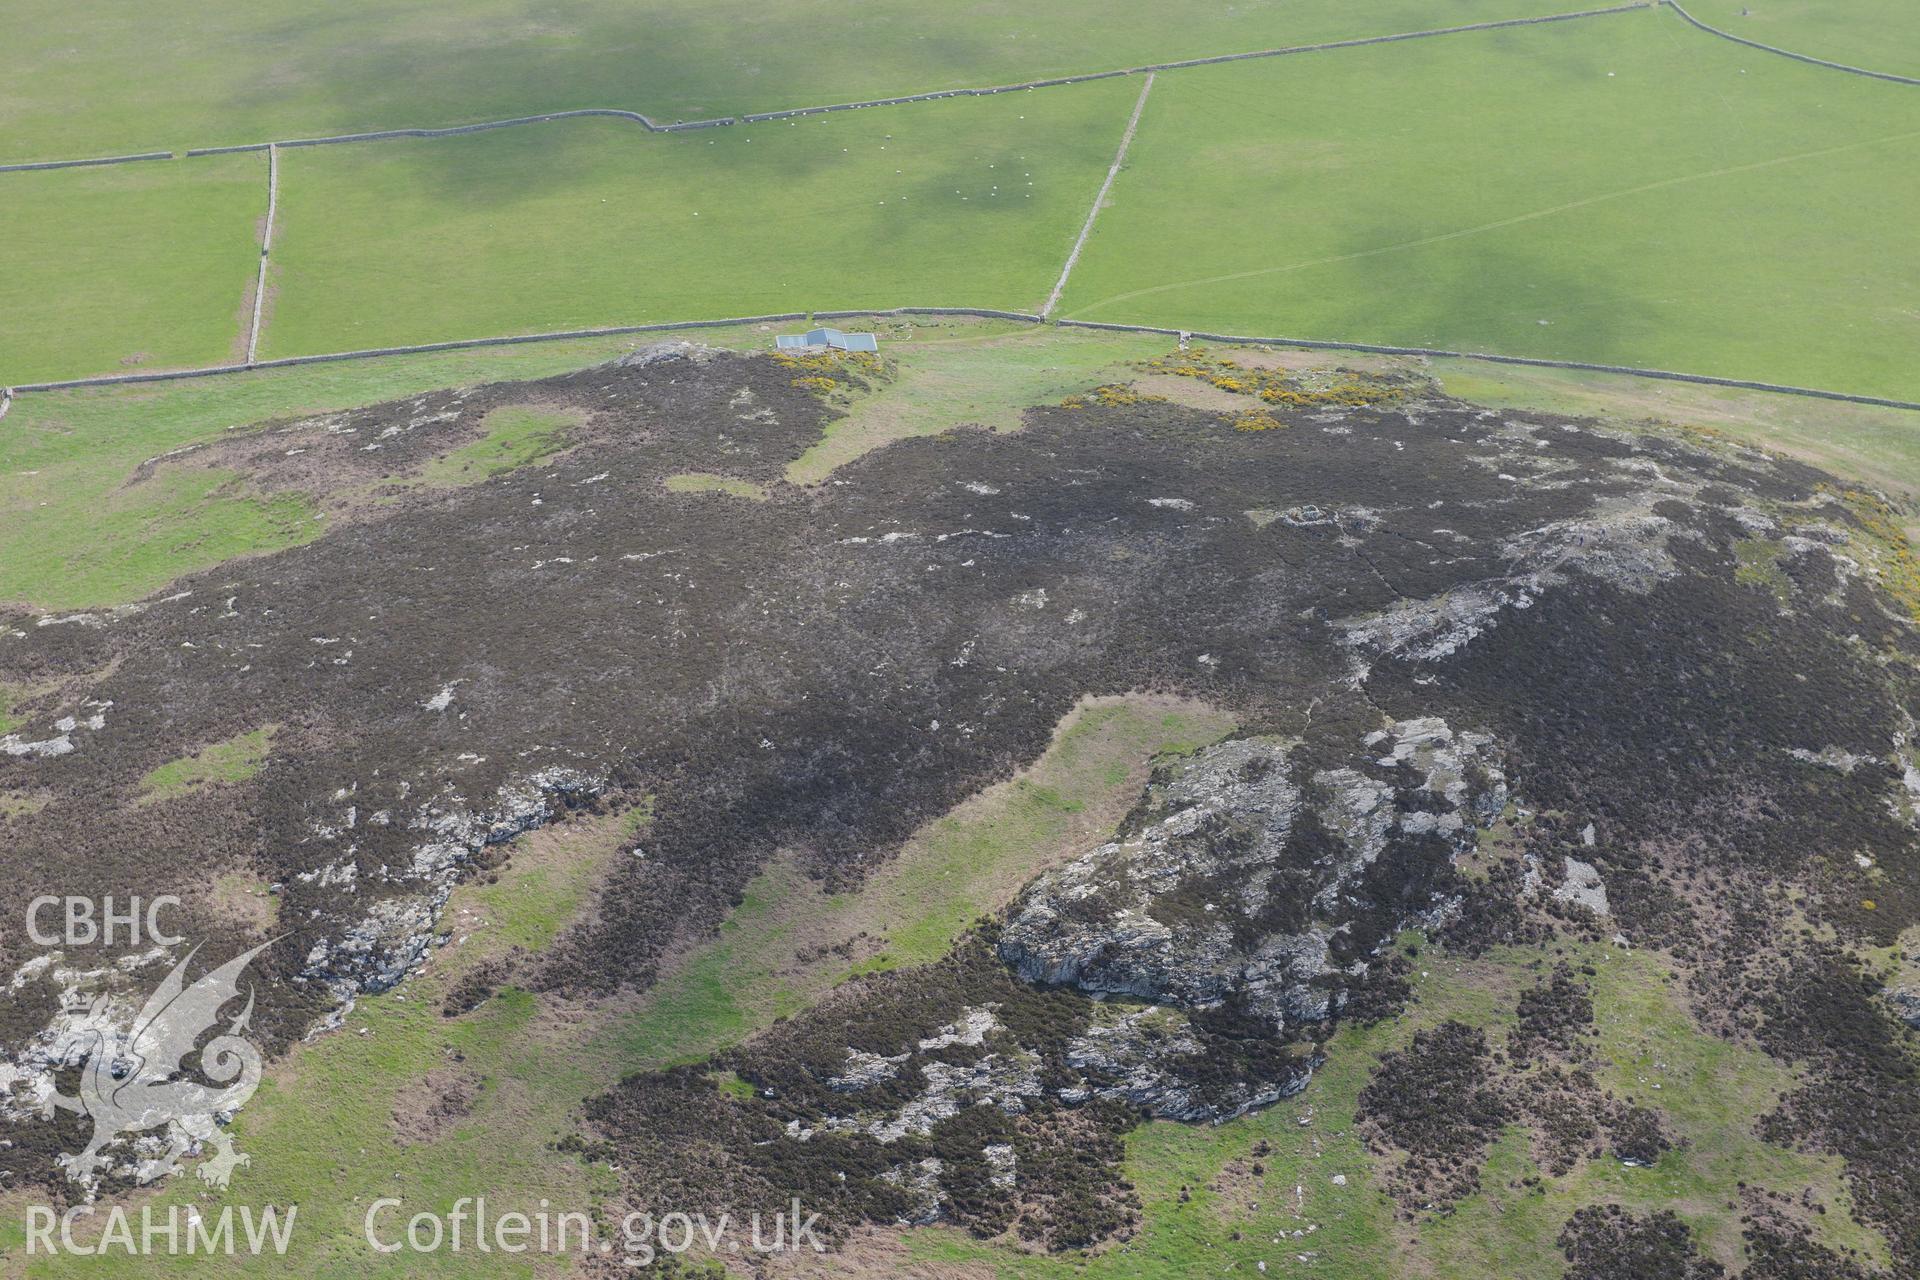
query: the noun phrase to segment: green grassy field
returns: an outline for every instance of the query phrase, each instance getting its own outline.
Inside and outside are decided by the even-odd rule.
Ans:
[[[340,0],[320,8],[284,0],[237,6],[205,6],[166,22],[132,0],[106,0],[77,9],[54,0],[15,0],[5,15],[8,80],[0,100],[0,163],[249,142],[407,126],[442,125],[588,106],[625,107],[668,121],[1028,80],[1168,60],[1582,8],[1574,0],[1368,0],[1242,0],[1232,5],[1165,5],[1149,0],[991,0],[963,5],[881,0],[851,6],[828,0],[550,0],[418,0],[399,9],[373,0]]]
[[[243,154],[181,164],[159,162],[104,169],[0,174],[0,385],[142,369],[186,367],[222,363],[244,353],[243,300],[253,280],[258,256],[256,225],[264,213],[267,196],[264,160]]]
[[[1920,93],[1753,53],[1694,31],[1669,12],[1654,12],[1453,39],[1411,42],[1321,57],[1203,69],[1160,77],[1128,161],[1068,290],[1063,312],[1092,319],[1476,350],[1665,368],[1911,398],[1920,394],[1912,352],[1920,349],[1920,222]]]
[[[1736,0],[1683,0],[1687,11],[1703,22],[1732,34],[1808,55],[1868,69],[1909,76],[1920,76],[1920,24],[1915,24],[1913,7],[1904,0],[1774,0],[1758,6],[1741,4]]]
[[[1652,12],[1165,73],[1064,301],[1069,316],[1241,332],[1424,345],[1674,369],[1912,399],[1920,396],[1920,312],[1909,303],[1920,283],[1920,93],[1745,50]],[[1036,308],[1048,291],[1116,145],[1138,82],[1127,79],[983,99],[960,99],[661,137],[609,120],[569,120],[490,134],[286,152],[263,357],[478,336],[776,311],[918,304]],[[0,375],[10,381],[232,359],[240,340],[259,187],[257,157],[240,156],[92,172],[0,175],[30,230],[0,244]],[[918,87],[916,67],[946,67],[960,83],[1071,69],[1037,55],[1116,63],[1512,16],[1514,0],[1385,0],[1358,16],[1318,0],[1284,11],[1269,2],[1126,25],[1089,19],[1080,0],[1025,18],[1008,6],[930,18],[897,1],[822,23],[742,18],[725,53],[648,42],[646,59],[619,61],[621,87],[672,96],[678,83],[760,107]],[[725,16],[660,3],[644,18],[581,0],[531,26],[517,3],[489,0],[453,33],[438,6],[389,25],[313,20],[278,47],[275,92],[252,91],[262,135],[606,102],[603,59],[649,32],[722,31]],[[53,86],[112,62],[124,12],[87,15],[102,30],[96,58],[27,57],[6,101],[28,138]],[[196,129],[216,97],[142,99],[137,78],[123,91],[82,96],[67,125],[132,139],[96,112]],[[1766,17],[1877,44],[1875,22],[1891,22],[1890,57],[1920,42],[1920,26],[1876,0],[1842,15],[1800,4]],[[377,87],[344,92],[379,56],[364,49],[435,48]],[[235,66],[261,54],[252,11],[221,33]],[[293,64],[341,42],[368,55],[350,75]],[[315,100],[335,91],[350,114],[308,130],[265,127],[328,114]]]
[[[273,550],[317,537],[326,527],[302,498],[265,498],[249,490],[239,477],[211,470],[164,468],[143,483],[130,483],[140,463],[165,452],[222,436],[229,429],[273,418],[348,408],[449,385],[547,375],[602,360],[636,345],[633,341],[595,340],[258,372],[226,378],[22,396],[0,424],[0,600],[54,609],[86,608],[135,600],[179,576],[240,555]]]
[[[283,156],[281,213],[272,274],[281,291],[264,346],[281,355],[519,332],[792,311],[919,304],[1036,308],[1044,299],[1119,141],[1136,83],[1122,80],[988,99],[945,100],[882,113],[852,113],[668,137],[645,136],[615,122],[577,120],[461,138],[298,151]]]

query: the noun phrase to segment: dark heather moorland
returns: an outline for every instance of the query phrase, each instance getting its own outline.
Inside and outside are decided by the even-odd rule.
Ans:
[[[1418,381],[1353,378],[1359,391],[1248,416],[1121,392],[1028,409],[1021,432],[964,431],[889,445],[807,489],[782,477],[838,410],[776,361],[676,346],[543,381],[485,386],[259,428],[143,468],[232,467],[260,488],[313,494],[330,528],[311,544],[192,575],[137,606],[59,617],[0,610],[0,685],[24,691],[0,764],[0,916],[19,919],[35,894],[180,893],[185,931],[221,955],[268,940],[254,1028],[281,1052],[357,993],[389,989],[434,947],[453,885],[491,872],[518,834],[568,814],[650,807],[651,819],[555,948],[507,961],[444,1011],[459,1019],[505,984],[582,1002],[642,991],[718,926],[778,854],[837,890],[859,887],[918,827],[1035,760],[1080,698],[1140,691],[1182,695],[1230,712],[1235,735],[1159,766],[1113,839],[1040,876],[936,965],[867,974],[714,1060],[633,1077],[583,1102],[571,1150],[619,1166],[624,1203],[772,1209],[799,1195],[842,1237],[862,1223],[942,1222],[1056,1251],[1096,1246],[1138,1227],[1121,1140],[1147,1117],[1220,1121],[1302,1089],[1338,1027],[1396,1016],[1410,991],[1405,929],[1469,957],[1503,944],[1626,940],[1671,954],[1700,1028],[1804,1068],[1804,1084],[1758,1123],[1770,1140],[1840,1156],[1860,1219],[1886,1237],[1896,1275],[1920,1268],[1920,1091],[1910,1031],[1852,957],[1920,922],[1915,601],[1865,568],[1900,556],[1878,501],[1808,467],[1726,443],[1463,404]],[[1658,1111],[1608,1090],[1572,1061],[1594,1015],[1585,973],[1563,964],[1519,996],[1511,1041],[1445,1022],[1381,1064],[1359,1104],[1397,1205],[1427,1214],[1473,1192],[1489,1145],[1507,1125],[1537,1133],[1545,1168],[1594,1148],[1649,1164],[1674,1141]],[[0,941],[0,1040],[19,1080],[52,1076],[71,989],[108,982],[116,952],[71,950],[52,968],[12,929]],[[1557,1245],[1582,1280],[1717,1273],[1679,1218],[1591,1208],[1568,1220]],[[567,423],[551,457],[463,488],[391,482],[480,437],[487,414],[519,406]],[[1757,1277],[1868,1275],[1811,1237],[1802,1214],[1755,1205],[1744,1237]],[[0,1168],[13,1184],[64,1185],[52,1158],[87,1141],[83,1117],[46,1122],[0,1098]],[[263,769],[236,782],[155,793],[153,770],[256,733],[272,741]],[[215,884],[235,872],[278,886],[271,925],[224,911]],[[666,486],[691,471],[760,485],[764,500]]]

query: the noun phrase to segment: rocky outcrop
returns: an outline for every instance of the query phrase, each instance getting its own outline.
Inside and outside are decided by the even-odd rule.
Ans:
[[[1357,963],[1407,921],[1371,913],[1360,881],[1386,856],[1445,856],[1471,846],[1475,830],[1500,812],[1506,801],[1506,786],[1486,735],[1456,731],[1437,718],[1400,721],[1365,738],[1351,762],[1318,768],[1286,742],[1255,738],[1232,740],[1200,752],[1160,778],[1130,836],[1103,845],[1033,884],[1016,904],[999,944],[1000,955],[1029,982],[1071,985],[1090,993],[1131,996],[1184,1009],[1209,1009],[1231,1003],[1283,1032],[1290,1024],[1322,1021]],[[1445,902],[1431,899],[1420,906],[1437,912]]]
[[[325,984],[341,1006],[321,1029],[335,1025],[356,994],[385,992],[418,967],[436,941],[445,940],[435,929],[439,915],[456,884],[481,851],[544,825],[560,807],[599,792],[604,780],[576,769],[557,767],[540,771],[501,789],[493,807],[477,812],[462,807],[439,813],[429,806],[412,823],[425,834],[405,867],[379,867],[369,881],[361,878],[351,842],[339,858],[305,877],[331,884],[343,893],[339,931],[314,940],[299,978]],[[363,883],[369,894],[386,893],[357,915],[344,907]],[[350,804],[344,824],[349,831],[360,819]],[[381,820],[378,812],[367,821]]]
[[[1377,613],[1340,622],[1349,642],[1362,652],[1432,663],[1458,651],[1510,611],[1526,611],[1550,588],[1566,584],[1571,569],[1631,591],[1644,592],[1677,571],[1668,539],[1686,534],[1672,520],[1653,511],[1661,492],[1647,492],[1630,499],[1605,502],[1583,517],[1553,522],[1506,538],[1499,549],[1508,569],[1501,577],[1461,583],[1435,596],[1403,599]],[[1685,492],[1696,486],[1676,485],[1662,473],[1665,492]],[[1616,464],[1624,469],[1641,470],[1634,462]]]
[[[1303,1088],[1308,1078],[1304,1072],[1275,1081],[1238,1080],[1203,1088],[1188,1069],[1205,1050],[1185,1014],[1173,1009],[1150,1007],[1118,1010],[1110,1018],[1097,1015],[1094,1025],[1067,1045],[1067,1064],[1084,1077],[1080,1083],[1059,1090],[1060,1100],[1074,1105],[1098,1098],[1119,1100],[1157,1119],[1218,1122],[1274,1102]]]
[[[450,893],[483,850],[546,824],[560,808],[599,792],[604,780],[578,770],[559,767],[542,770],[502,789],[486,811],[423,809],[413,823],[425,836],[406,865],[362,871],[350,833],[363,825],[383,826],[392,819],[385,811],[363,816],[354,807],[351,787],[335,794],[335,802],[347,805],[339,824],[316,832],[321,841],[345,844],[336,858],[292,879],[333,892],[339,930],[315,941],[297,981],[322,983],[332,1006],[309,1033],[315,1035],[339,1027],[356,996],[391,989],[422,963],[435,943],[446,940],[437,923]],[[181,947],[155,947],[112,964],[76,969],[61,951],[45,952],[22,965],[2,991],[46,980],[55,992],[56,1010],[41,1030],[0,1054],[0,1119],[25,1119],[41,1114],[53,1095],[56,1074],[79,1063],[92,1032],[121,1041],[147,994],[154,966],[177,959]],[[165,1142],[148,1134],[116,1145],[110,1153],[116,1174],[144,1182],[151,1175],[149,1163],[164,1150]]]

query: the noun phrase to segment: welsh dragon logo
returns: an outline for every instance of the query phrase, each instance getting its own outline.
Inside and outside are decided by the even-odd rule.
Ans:
[[[199,1048],[198,1074],[213,1084],[209,1086],[187,1076],[186,1064],[204,1034],[219,1023],[221,1010],[240,995],[239,978],[249,964],[270,942],[238,956],[187,985],[184,973],[199,949],[196,945],[171,971],[145,1003],[128,1032],[110,1027],[105,996],[92,1002],[86,1026],[72,1046],[85,1055],[77,1098],[55,1092],[42,1111],[49,1120],[56,1108],[88,1115],[95,1128],[85,1149],[65,1161],[69,1178],[89,1184],[106,1164],[100,1153],[115,1139],[164,1126],[168,1146],[156,1161],[142,1163],[142,1182],[168,1174],[200,1143],[211,1147],[214,1154],[195,1169],[199,1177],[215,1187],[226,1187],[235,1169],[249,1162],[219,1125],[219,1114],[237,1109],[253,1095],[262,1077],[262,1057],[243,1036],[254,1010],[251,986],[244,1007],[223,1032]]]

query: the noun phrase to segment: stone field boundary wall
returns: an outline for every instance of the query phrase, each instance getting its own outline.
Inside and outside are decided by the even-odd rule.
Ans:
[[[1649,379],[1790,395],[1920,412],[1920,403],[1822,389],[1629,366],[1332,340],[1232,335],[1165,327],[1045,318],[1037,314],[997,309],[960,307],[904,307],[885,310],[851,310],[747,316],[470,339],[292,357],[203,368],[115,375],[14,385],[0,390],[6,402],[21,394],[190,379],[353,360],[576,339],[690,331],[750,324],[784,323],[896,316],[960,316],[1006,320],[1038,326],[1159,335],[1225,344],[1470,360],[1504,365],[1598,372]]]
[[[604,117],[628,120],[653,133],[671,133],[961,97],[983,97],[1163,71],[1513,27],[1561,22],[1650,8],[1649,0],[1637,0],[1607,7],[1314,44],[1235,53],[985,87],[955,89],[664,124],[638,111],[607,107],[580,108],[450,126],[401,128],[188,149],[180,155],[186,158],[265,150],[272,146],[287,148],[360,143],[386,140],[441,138],[582,117]],[[0,172],[118,164],[175,158],[174,153],[161,151],[126,156],[0,164]]]

